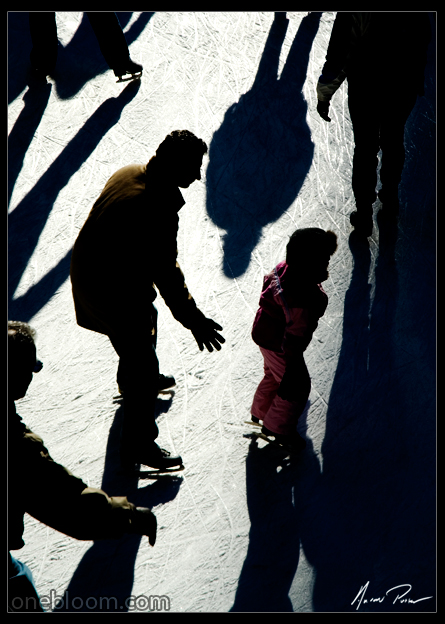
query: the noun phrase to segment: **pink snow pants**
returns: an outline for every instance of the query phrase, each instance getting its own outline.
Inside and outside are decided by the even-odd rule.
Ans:
[[[291,401],[280,398],[277,394],[278,389],[285,371],[286,363],[283,355],[260,347],[264,360],[264,376],[255,393],[251,410],[251,414],[263,421],[264,426],[274,433],[287,435],[295,432],[298,419],[305,407],[310,394],[310,381],[309,374],[306,369],[307,375],[306,379],[295,379],[295,399]]]

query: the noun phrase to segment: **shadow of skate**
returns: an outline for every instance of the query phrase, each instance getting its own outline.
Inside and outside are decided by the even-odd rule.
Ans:
[[[278,80],[278,62],[289,21],[276,18],[272,24],[252,88],[227,110],[220,128],[214,133],[209,149],[209,162],[206,173],[207,196],[206,205],[209,217],[223,232],[223,272],[228,277],[240,277],[249,265],[251,254],[260,239],[263,228],[281,217],[298,195],[312,162],[314,146],[306,119],[307,105],[302,92],[312,43],[319,26],[321,13],[313,13],[303,18],[288,55],[281,75]]]
[[[125,612],[133,610],[135,602],[131,600],[134,577],[134,567],[139,548],[149,549],[148,536],[125,535],[120,539],[95,541],[89,550],[85,553],[64,593],[62,602],[55,612]],[[127,496],[128,500],[138,506],[152,508],[173,500],[178,493],[182,480],[179,476],[170,475],[142,488],[138,487],[139,476],[135,474],[131,476],[122,474],[120,470],[119,452],[120,446],[120,435],[123,417],[123,408],[121,405],[116,411],[108,439],[103,478],[101,488],[110,496]],[[162,532],[158,531],[157,541],[162,539]]]

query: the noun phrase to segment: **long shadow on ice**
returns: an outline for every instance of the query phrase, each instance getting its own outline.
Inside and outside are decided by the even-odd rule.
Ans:
[[[239,580],[234,603],[230,611],[235,612],[293,612],[293,606],[289,594],[299,564],[301,537],[304,519],[304,504],[317,490],[320,477],[320,466],[310,439],[306,438],[307,446],[304,452],[299,456],[287,457],[283,451],[267,444],[261,448],[255,439],[251,442],[246,460],[246,483],[247,503],[251,525],[248,549]],[[299,486],[304,492],[303,500],[296,500],[296,475],[298,475]],[[303,434],[307,409],[299,421],[299,431]]]
[[[60,612],[125,612],[134,610],[134,601],[131,600],[134,577],[134,567],[139,548],[151,549],[146,536],[125,535],[120,539],[95,541],[80,562],[63,596],[63,601],[55,611]],[[183,478],[173,475],[162,475],[145,487],[138,488],[139,476],[121,475],[120,470],[119,455],[120,437],[123,415],[123,406],[117,408],[109,435],[102,483],[100,487],[110,496],[125,496],[138,507],[152,507],[172,501],[179,491]],[[171,401],[157,400],[157,415],[169,408]],[[146,595],[140,599],[139,606],[143,603],[147,604],[149,596],[149,587]],[[158,539],[162,539],[162,534],[158,533]]]
[[[30,88],[26,91],[23,97],[24,106],[17,119],[8,137],[8,202],[10,201],[13,189],[22,168],[25,156],[42,118],[50,97],[52,84],[46,83],[38,87]]]
[[[112,97],[103,102],[40,178],[30,191],[8,216],[8,243],[9,317],[27,321],[43,307],[69,275],[69,265],[70,251],[59,261],[55,267],[26,293],[15,299],[12,299],[22,276],[32,255],[59,193],[68,183],[70,179],[95,150],[103,136],[118,122],[124,108],[137,94],[140,82],[136,81],[129,84],[116,98]]]
[[[402,330],[410,313],[411,297],[400,296],[400,285],[395,253],[397,226],[386,225],[379,218],[380,228],[379,254],[375,272],[375,290],[370,317],[368,274],[370,263],[369,247],[350,236],[350,246],[354,259],[354,267],[350,286],[345,296],[342,347],[331,391],[326,419],[326,431],[322,447],[323,471],[316,491],[310,493],[310,504],[306,506],[301,536],[305,556],[314,568],[313,610],[317,612],[364,611],[434,611],[435,597],[435,542],[434,378],[430,347],[421,348]],[[295,478],[295,500],[307,497],[305,483]],[[433,295],[424,284],[424,305],[431,311]],[[420,332],[428,342],[431,338],[430,330]],[[370,602],[371,598],[384,600]]]
[[[281,48],[286,34],[287,20],[275,19],[272,24],[252,88],[227,110],[222,125],[214,134],[209,149],[209,162],[206,174],[207,194],[207,212],[214,223],[225,232],[223,239],[224,254],[223,269],[227,277],[238,277],[244,273],[249,265],[251,254],[260,239],[262,230],[266,225],[275,221],[288,209],[298,195],[312,162],[314,147],[306,120],[307,104],[302,93],[312,43],[318,29],[321,13],[312,13],[302,19],[279,79],[277,75]]]

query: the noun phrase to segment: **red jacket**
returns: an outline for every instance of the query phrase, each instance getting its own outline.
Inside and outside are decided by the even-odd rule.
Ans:
[[[288,361],[296,351],[302,352],[306,349],[318,324],[319,319],[325,312],[329,299],[320,284],[300,284],[290,281],[287,262],[280,262],[273,271],[264,277],[263,288],[253,326],[252,337],[255,343],[261,347],[284,355]]]

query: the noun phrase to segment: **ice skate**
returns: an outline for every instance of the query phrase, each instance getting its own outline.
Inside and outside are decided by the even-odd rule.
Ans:
[[[272,445],[292,453],[302,451],[306,446],[306,442],[297,432],[287,435],[277,434],[269,430],[263,425],[260,432],[255,431],[251,434],[255,437],[260,438]]]
[[[143,66],[135,62],[128,58],[127,61],[119,65],[115,68],[113,68],[114,73],[118,78],[117,82],[121,82],[140,79],[142,75]]]
[[[245,424],[252,425],[257,427],[261,427],[262,425],[259,419],[253,415],[251,415],[251,420],[249,421],[245,421]]]
[[[263,425],[261,430],[262,434],[268,438],[274,438],[275,442],[279,445],[288,450],[296,451],[301,450],[305,448],[306,444],[305,440],[295,431],[294,433],[286,435],[284,434],[278,434],[273,432],[268,429]]]
[[[159,394],[169,390],[176,385],[176,383],[175,378],[171,375],[166,375],[160,374],[159,377],[158,390]]]
[[[166,375],[160,374],[159,377],[158,389],[158,393],[163,393],[175,386],[176,384],[175,378],[171,375]],[[118,384],[118,391],[120,395],[124,396],[124,387]]]
[[[159,447],[155,442],[152,442],[145,451],[131,458],[127,455],[121,456],[121,460],[122,466],[125,472],[139,472],[138,467],[142,466],[155,469],[149,472],[150,476],[154,476],[158,474],[165,474],[180,471],[184,469],[181,456],[174,456],[168,451]]]

